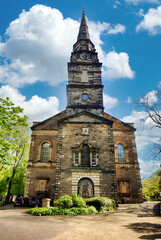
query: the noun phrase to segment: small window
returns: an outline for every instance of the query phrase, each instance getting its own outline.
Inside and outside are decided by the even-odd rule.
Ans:
[[[97,154],[93,152],[92,155],[92,166],[97,166]]]
[[[41,158],[40,158],[42,162],[48,162],[49,160],[49,143],[44,143],[43,145],[42,143],[41,150]]]
[[[79,166],[79,152],[75,152],[74,155],[74,164],[75,166]]]
[[[118,144],[117,147],[117,155],[118,163],[124,163],[125,162],[124,153],[124,147],[120,144]]]

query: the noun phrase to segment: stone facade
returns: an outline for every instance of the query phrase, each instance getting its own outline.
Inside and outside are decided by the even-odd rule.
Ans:
[[[101,63],[99,63],[98,57],[93,44],[90,40],[88,30],[84,13],[83,13],[77,41],[73,47],[70,63],[68,63],[67,105],[66,110],[42,122],[34,124],[32,128],[32,137],[25,192],[25,196],[30,198],[35,196],[42,197],[49,197],[53,199],[57,199],[65,194],[69,194],[75,192],[83,197],[104,196],[117,200],[128,202],[142,202],[142,196],[140,186],[140,171],[137,156],[134,133],[135,129],[132,124],[125,123],[104,112],[103,101],[103,87],[101,79]]]

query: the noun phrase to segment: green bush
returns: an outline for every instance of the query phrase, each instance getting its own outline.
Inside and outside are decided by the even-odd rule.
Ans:
[[[113,200],[109,198],[105,197],[97,197],[93,198],[90,198],[85,200],[87,205],[92,206],[93,206],[98,210],[96,211],[103,212],[115,209],[116,207],[116,202]]]
[[[94,206],[91,206],[87,208],[88,212],[88,214],[97,213],[98,212]]]
[[[55,201],[54,202],[54,206],[64,209],[67,208],[71,208],[73,206],[73,202],[72,197],[68,195],[65,195],[63,196],[59,199]]]
[[[87,214],[95,213],[98,211],[92,206],[88,208],[80,207],[81,208],[72,207],[74,208],[64,209],[55,207],[45,208],[34,208],[26,210],[25,212],[30,214],[33,215],[39,216],[54,215],[77,215],[82,214],[86,215]]]
[[[73,207],[86,207],[86,203],[84,199],[82,197],[78,196],[74,193],[70,193],[72,194],[70,195],[72,198],[73,203]]]
[[[64,209],[66,208],[77,207],[81,208],[82,207],[86,207],[86,203],[82,197],[78,196],[74,193],[71,193],[70,197],[69,195],[67,195],[63,196],[59,199],[55,201],[54,202],[54,206]]]

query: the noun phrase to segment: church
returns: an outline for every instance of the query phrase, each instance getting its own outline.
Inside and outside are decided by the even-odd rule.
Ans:
[[[67,102],[66,110],[41,122],[35,122],[31,128],[32,132],[31,140],[30,153],[28,162],[25,192],[25,197],[31,198],[33,197],[57,199],[64,195],[73,192],[85,198],[101,196],[111,198],[117,201],[128,202],[142,202],[142,197],[140,173],[134,133],[135,129],[132,123],[125,123],[118,119],[104,112],[103,99],[103,87],[101,77],[101,73],[102,63],[99,62],[98,55],[93,44],[90,39],[85,13],[83,12],[77,40],[73,47],[69,64],[68,65]]]

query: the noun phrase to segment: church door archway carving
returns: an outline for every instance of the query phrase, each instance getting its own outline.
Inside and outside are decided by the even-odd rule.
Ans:
[[[87,144],[83,144],[81,152],[81,165],[84,166],[90,166],[90,150],[88,145]]]
[[[94,185],[92,180],[88,178],[82,178],[78,183],[78,195],[82,197],[83,198],[89,198],[94,196]]]

